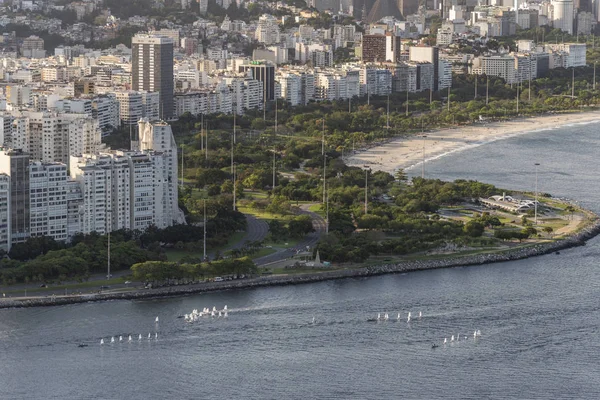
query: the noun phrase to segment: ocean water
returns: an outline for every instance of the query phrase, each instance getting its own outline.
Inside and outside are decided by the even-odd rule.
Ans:
[[[550,255],[513,262],[291,286],[230,291],[159,300],[103,302],[48,308],[0,310],[0,399],[384,399],[398,398],[417,399],[591,399],[600,397],[600,350],[599,269],[600,241],[594,238],[585,246]],[[596,123],[516,136],[426,162],[426,177],[477,179],[507,188],[534,190],[536,161],[539,191],[570,198],[600,213],[600,173],[597,158],[599,142]],[[226,306],[230,311],[227,318],[204,319],[192,325],[176,317],[197,308]],[[386,311],[391,316],[388,322],[366,321]],[[116,344],[99,345],[101,337],[107,342],[114,336]],[[474,330],[481,330],[481,336],[473,340]],[[452,335],[461,339],[450,343]],[[117,343],[122,334],[126,342]]]

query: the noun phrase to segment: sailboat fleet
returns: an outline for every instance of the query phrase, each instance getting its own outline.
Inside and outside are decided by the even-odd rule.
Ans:
[[[197,309],[193,309],[192,312],[183,316],[185,322],[191,323],[199,321],[201,317],[224,318],[228,317],[228,309],[226,304],[222,309],[218,310],[214,305],[211,311],[209,307],[203,308],[201,312]]]
[[[124,335],[119,335],[118,340],[119,343],[122,343],[124,341],[123,336]],[[110,341],[111,344],[114,344],[116,342],[115,337],[116,336],[111,336]],[[129,334],[127,340],[128,343],[132,342],[133,339],[131,334]],[[106,343],[105,342],[104,338],[100,338],[100,345],[104,345]],[[147,339],[151,341],[152,337],[151,333],[148,333]],[[138,342],[142,340],[142,334],[138,334]],[[157,340],[158,338],[158,334],[156,331],[154,334],[154,339]],[[155,319],[155,323],[159,323],[159,318],[158,315]],[[81,348],[84,345],[80,345]]]
[[[388,312],[384,313],[379,312],[376,318],[366,320],[370,322],[389,321],[390,319]],[[412,315],[411,312],[408,312],[407,318],[407,322],[408,324],[411,320]],[[396,321],[400,321],[402,319],[401,314],[402,313],[398,313],[397,316]],[[419,312],[418,316],[419,320],[422,316],[422,312]]]
[[[385,322],[390,320],[388,313],[384,313],[378,312],[376,318],[367,319],[368,322]],[[451,335],[449,340],[448,337],[444,337],[443,344],[445,345],[449,343],[458,342],[461,340],[461,334]],[[477,340],[481,335],[481,330],[475,330],[473,333],[473,340]],[[406,318],[406,322],[409,323],[411,322],[412,314],[409,310]],[[400,312],[397,315],[396,321],[400,322],[403,318]],[[420,310],[418,314],[418,319],[423,318],[423,314]],[[436,348],[440,345],[433,343],[431,348]],[[462,336],[462,340],[467,340],[469,336]]]

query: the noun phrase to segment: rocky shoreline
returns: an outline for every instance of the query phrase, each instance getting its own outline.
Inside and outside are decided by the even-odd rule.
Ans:
[[[319,273],[276,276],[267,276],[248,279],[221,282],[201,283],[193,285],[175,286],[153,289],[147,289],[121,293],[91,294],[78,296],[58,297],[49,296],[22,300],[0,299],[0,308],[38,307],[63,305],[95,301],[118,300],[133,300],[177,296],[216,291],[287,285],[318,282],[337,279],[364,277],[395,273],[402,273],[433,269],[486,264],[507,261],[518,260],[551,253],[570,248],[585,245],[586,241],[600,234],[600,220],[596,215],[588,226],[566,238],[551,242],[494,253],[460,256],[437,260],[409,261],[391,264],[384,264],[354,269],[346,269]]]

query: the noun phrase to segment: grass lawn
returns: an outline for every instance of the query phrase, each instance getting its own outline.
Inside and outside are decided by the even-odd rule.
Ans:
[[[313,212],[324,218],[325,218],[326,214],[326,213],[322,208],[322,204],[314,204],[309,207],[309,211]]]
[[[192,189],[191,198],[196,199],[202,199],[206,198],[206,191],[202,189],[194,188]]]
[[[559,229],[568,225],[569,225],[569,221],[559,218],[549,218],[551,219],[538,220],[538,222],[544,222],[541,224],[537,226],[541,229],[538,230],[543,230],[544,227],[548,226],[552,227],[555,231]]]
[[[252,209],[248,207],[238,206],[238,211],[243,213],[252,215],[259,219],[268,220],[274,220],[274,219],[282,221],[288,221],[294,218],[296,215],[293,214],[283,215],[274,214],[264,211]]]
[[[256,253],[250,256],[251,259],[255,259],[272,254],[276,252],[278,250],[271,248],[262,248]]]
[[[188,251],[181,249],[169,248],[164,250],[168,261],[172,262],[176,262],[182,259],[183,257],[188,256],[199,258],[203,257],[204,253],[202,249],[193,251]],[[207,248],[207,253],[214,251],[220,251],[233,245],[241,241],[245,237],[245,232],[235,232],[230,238],[226,245],[218,248]]]
[[[254,191],[244,191],[244,195],[246,199],[267,199],[268,197],[267,193],[266,192]]]

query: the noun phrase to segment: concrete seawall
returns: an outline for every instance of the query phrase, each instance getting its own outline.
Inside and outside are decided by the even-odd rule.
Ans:
[[[132,300],[176,296],[207,292],[273,286],[318,282],[337,279],[364,277],[395,273],[401,273],[441,268],[476,265],[523,259],[546,254],[573,247],[584,245],[586,241],[600,234],[600,219],[596,218],[586,227],[569,237],[555,241],[494,253],[449,257],[445,259],[416,261],[408,261],[397,263],[372,266],[362,268],[339,270],[319,273],[277,276],[271,276],[221,282],[202,283],[193,285],[167,287],[120,293],[95,294],[67,297],[44,297],[22,300],[0,299],[0,308],[52,306],[98,301],[115,300]]]

